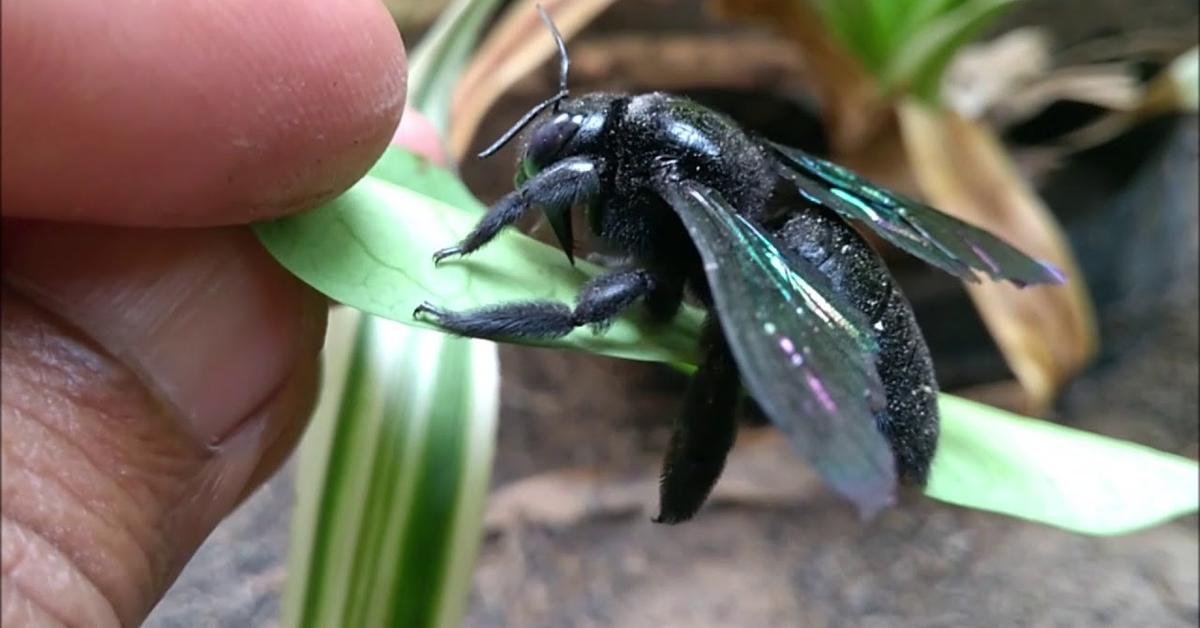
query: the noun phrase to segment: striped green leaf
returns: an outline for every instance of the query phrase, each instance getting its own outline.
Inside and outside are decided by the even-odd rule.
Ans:
[[[301,449],[288,585],[285,593],[283,626],[363,626],[450,627],[461,624],[482,529],[482,511],[489,483],[499,402],[497,349],[493,343],[452,338],[343,308],[332,315],[325,355],[321,403]],[[409,105],[422,111],[443,132],[448,118],[451,90],[496,0],[459,0],[439,18],[410,61]],[[479,205],[456,177],[446,171],[417,168],[414,156],[393,150],[375,164],[367,180],[402,186],[433,201],[474,208]]]
[[[284,603],[284,625],[299,627],[350,626],[454,626],[460,623],[481,532],[482,508],[489,479],[498,406],[498,361],[493,343],[447,337],[343,308],[333,314],[326,346],[326,370],[320,405],[302,445],[288,587]]]

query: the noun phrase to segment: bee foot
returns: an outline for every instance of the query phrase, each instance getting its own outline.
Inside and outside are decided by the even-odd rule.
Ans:
[[[414,310],[412,315],[414,319],[431,319],[434,323],[443,316],[445,311],[427,301],[418,305]]]
[[[447,258],[457,256],[461,256],[465,254],[465,252],[462,247],[456,245],[442,249],[434,253],[432,257],[434,264],[437,265]]]

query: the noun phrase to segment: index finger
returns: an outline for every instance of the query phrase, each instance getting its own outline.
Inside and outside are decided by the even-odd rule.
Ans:
[[[179,2],[79,2],[67,0],[5,0],[0,17],[0,120],[0,206],[5,216],[149,226],[216,225],[268,218],[316,204],[341,192],[365,172],[388,144],[404,108],[406,64],[396,25],[378,0],[187,0]]]

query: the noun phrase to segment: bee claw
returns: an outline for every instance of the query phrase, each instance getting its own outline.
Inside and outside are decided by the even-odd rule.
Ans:
[[[459,246],[455,245],[455,246],[448,247],[435,252],[432,257],[434,264],[437,265],[441,263],[444,259],[454,256],[461,256],[466,252]]]
[[[414,310],[412,315],[414,319],[419,319],[425,316],[435,319],[439,318],[443,315],[443,310],[427,301],[426,301],[419,304]]]

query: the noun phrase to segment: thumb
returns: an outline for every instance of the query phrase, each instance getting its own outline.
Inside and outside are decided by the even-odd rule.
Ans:
[[[305,423],[316,390],[317,360],[326,312],[325,301],[278,267],[246,229],[152,230],[6,221],[3,232],[4,280],[2,299],[2,442],[3,509],[2,530],[4,625],[137,625],[213,527],[287,454]]]

